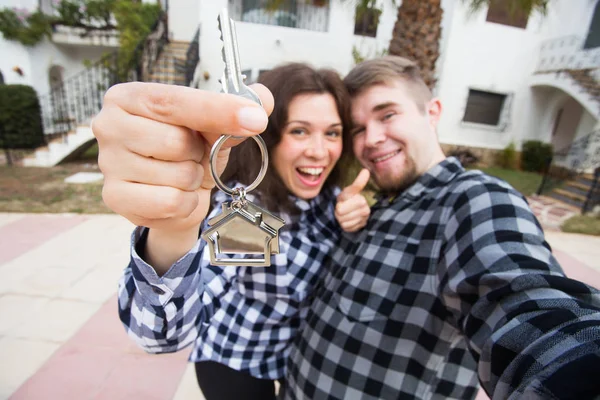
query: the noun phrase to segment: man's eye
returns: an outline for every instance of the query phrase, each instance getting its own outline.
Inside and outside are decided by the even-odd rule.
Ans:
[[[396,114],[392,112],[385,114],[382,119],[384,121],[388,120]]]
[[[350,132],[352,137],[358,136],[358,135],[362,134],[365,130],[365,128],[358,128],[356,129],[355,129]]]

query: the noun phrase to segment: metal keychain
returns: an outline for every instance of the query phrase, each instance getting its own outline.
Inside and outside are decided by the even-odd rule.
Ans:
[[[222,212],[208,221],[210,228],[203,232],[201,236],[207,243],[210,251],[210,261],[211,265],[228,266],[271,266],[271,255],[279,253],[279,231],[285,223],[282,219],[261,208],[247,199],[246,194],[256,188],[265,176],[268,165],[268,152],[263,139],[259,136],[252,137],[258,144],[261,152],[262,162],[261,169],[255,181],[248,188],[238,187],[232,189],[226,186],[218,176],[216,163],[219,150],[223,144],[232,135],[222,135],[215,143],[211,149],[210,158],[211,173],[218,188],[232,197],[232,202],[222,203]],[[225,63],[224,75],[221,81],[223,92],[242,96],[263,105],[255,92],[244,84],[240,66],[234,22],[229,17],[225,8],[218,17],[223,45],[223,59]],[[228,254],[262,255],[262,258],[231,258],[219,256]]]

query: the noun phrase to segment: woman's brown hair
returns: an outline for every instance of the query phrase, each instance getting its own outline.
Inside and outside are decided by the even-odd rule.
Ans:
[[[332,186],[340,184],[342,161],[351,154],[351,141],[349,133],[350,122],[350,102],[348,93],[338,73],[330,69],[315,69],[306,64],[300,63],[289,63],[265,72],[259,77],[258,82],[264,85],[272,92],[275,101],[273,110],[266,129],[261,135],[265,142],[269,153],[269,166],[264,179],[253,194],[258,194],[262,207],[275,212],[281,211],[291,213],[297,212],[293,201],[290,197],[291,193],[280,178],[272,163],[272,155],[275,148],[280,142],[284,127],[288,119],[288,107],[294,97],[303,94],[320,94],[329,93],[334,98],[343,128],[342,138],[343,142],[342,156],[334,168],[323,186],[323,190]],[[254,140],[247,140],[232,148],[227,166],[220,179],[225,183],[235,181],[247,186],[255,180],[262,164],[260,151]]]

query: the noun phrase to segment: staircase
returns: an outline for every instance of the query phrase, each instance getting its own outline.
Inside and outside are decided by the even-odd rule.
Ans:
[[[66,159],[79,155],[86,151],[94,142],[95,138],[90,127],[82,126],[78,126],[63,136],[48,141],[47,145],[36,149],[34,154],[26,157],[21,161],[23,166],[34,167],[44,167],[53,166],[58,164]]]
[[[153,67],[147,80],[150,82],[157,82],[161,83],[187,86],[185,73],[186,63],[186,55],[191,42],[179,41],[171,41],[166,45]]]
[[[547,168],[543,181],[537,193],[542,194],[572,206],[577,207],[584,212],[592,210],[596,205],[600,205],[600,130],[595,130],[573,142],[568,146],[554,153]],[[544,187],[552,175],[560,186],[553,189],[548,193],[544,193]]]
[[[596,102],[600,103],[600,82],[597,81],[592,74],[594,70],[589,69],[576,70],[570,69],[566,71],[577,83],[581,89],[587,92]]]
[[[583,209],[588,195],[590,196],[590,205],[600,204],[600,188],[598,184],[594,191],[590,193],[591,190],[594,183],[594,176],[591,174],[582,174],[574,179],[565,182],[560,188],[556,188],[546,195],[547,196],[578,208],[579,209]]]

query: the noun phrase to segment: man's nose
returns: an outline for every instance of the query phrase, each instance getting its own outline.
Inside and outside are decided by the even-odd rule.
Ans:
[[[369,124],[365,129],[365,147],[375,147],[384,142],[386,137],[385,130],[381,125],[377,124]]]

